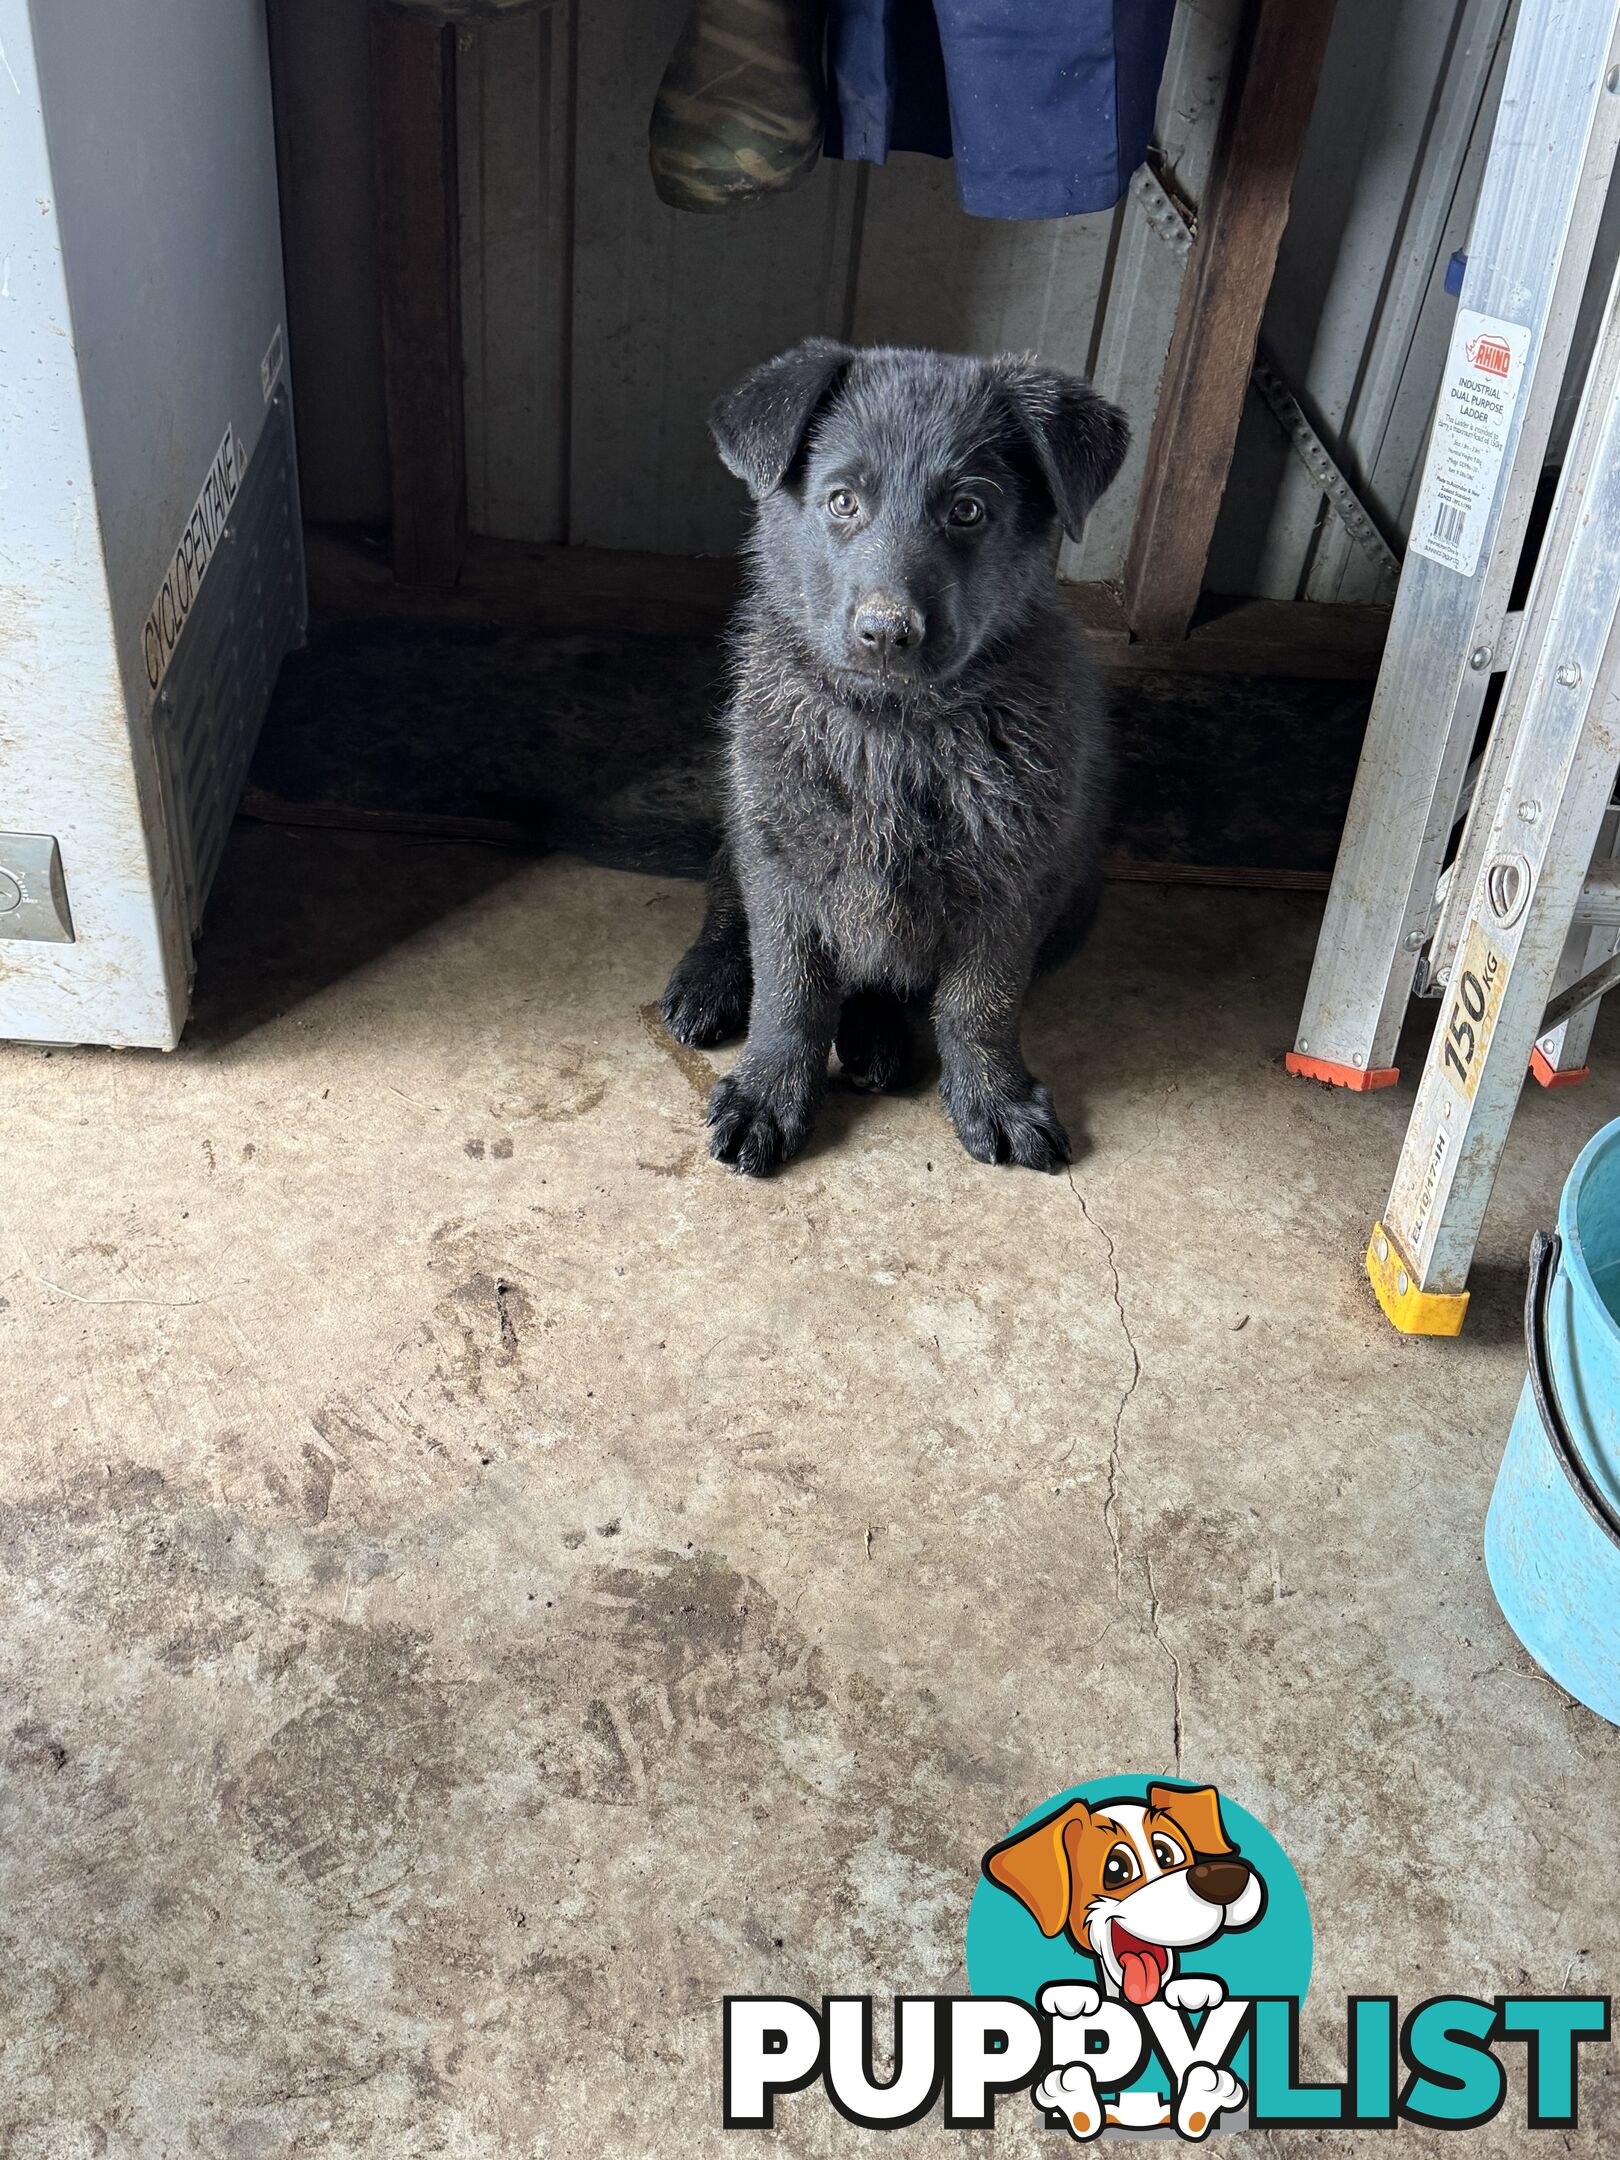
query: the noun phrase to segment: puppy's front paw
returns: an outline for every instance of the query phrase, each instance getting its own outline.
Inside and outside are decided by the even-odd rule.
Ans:
[[[758,1177],[768,1176],[803,1146],[813,1123],[813,1105],[795,1088],[774,1085],[740,1069],[720,1079],[709,1097],[710,1155],[741,1173]]]
[[[1196,2061],[1187,2070],[1177,2101],[1175,2119],[1177,2130],[1184,2139],[1201,2140],[1208,2136],[1220,2113],[1241,2108],[1246,2096],[1244,2086],[1231,2071]]]
[[[666,1029],[678,1042],[695,1047],[710,1047],[745,1031],[751,999],[751,966],[746,951],[697,943],[690,948],[674,969],[659,1004]]]
[[[966,1084],[947,1078],[940,1088],[964,1149],[978,1161],[994,1164],[1009,1163],[1047,1172],[1057,1171],[1071,1159],[1069,1138],[1053,1107],[1050,1093],[1044,1085],[1031,1079],[1024,1094],[998,1093],[975,1080]]]
[[[1200,2012],[1213,2008],[1225,2000],[1223,1982],[1211,1975],[1184,1975],[1170,1981],[1163,1989],[1163,1998],[1171,2007],[1184,2012]]]
[[[1076,1982],[1055,1982],[1044,1985],[1038,1996],[1038,2008],[1053,2020],[1088,2019],[1096,2016],[1101,2004],[1100,1990],[1088,1984]]]

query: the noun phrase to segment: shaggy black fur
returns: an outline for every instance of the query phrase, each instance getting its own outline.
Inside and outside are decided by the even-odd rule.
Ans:
[[[1096,894],[1108,764],[1106,723],[1098,682],[1053,590],[1056,524],[1073,534],[1120,466],[1128,439],[1123,416],[1082,383],[1021,359],[981,360],[812,340],[756,369],[710,413],[721,456],[757,498],[748,591],[734,629],[734,686],[727,715],[727,843],[712,869],[705,925],[665,989],[663,1016],[680,1041],[708,1045],[748,1025],[746,1049],[710,1098],[711,1152],[740,1171],[767,1175],[806,1142],[834,1047],[849,1078],[869,1089],[897,1084],[910,1046],[902,999],[930,998],[942,1067],[941,1093],[965,1148],[978,1159],[1052,1170],[1068,1159],[1067,1134],[1019,1051],[1021,1006],[1035,965],[1082,932]]]

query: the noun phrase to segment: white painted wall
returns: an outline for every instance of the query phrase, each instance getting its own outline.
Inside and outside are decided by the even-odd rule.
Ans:
[[[0,1035],[47,1041],[95,1039],[109,999],[119,1003],[122,1034],[135,1041],[167,1035],[176,961],[159,892],[164,867],[147,842],[157,782],[149,728],[132,730],[126,704],[74,342],[75,334],[33,36],[25,0],[0,0],[0,370],[7,394],[0,401],[0,830],[57,838],[77,941],[70,944],[0,939]]]
[[[0,830],[58,838],[76,942],[44,944],[0,937],[0,1037],[170,1046],[186,1009],[190,957],[157,768],[142,626],[228,425],[250,453],[265,424],[259,362],[284,314],[262,0],[145,0],[138,10],[95,0],[0,0],[0,682]]]

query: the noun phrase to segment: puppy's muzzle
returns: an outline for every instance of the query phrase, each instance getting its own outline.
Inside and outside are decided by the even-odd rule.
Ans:
[[[857,651],[868,664],[883,667],[895,662],[903,665],[913,660],[922,645],[926,628],[923,616],[915,607],[890,594],[881,592],[869,595],[856,606],[852,626]]]

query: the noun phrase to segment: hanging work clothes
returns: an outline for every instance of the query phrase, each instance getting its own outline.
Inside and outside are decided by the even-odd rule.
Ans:
[[[1150,140],[1175,0],[829,0],[827,155],[882,163],[893,149],[955,157],[960,201],[973,214],[1006,218],[1043,218],[1107,209],[1118,200]]]

